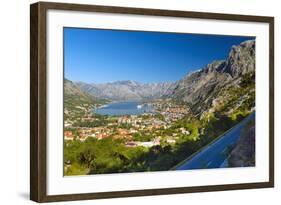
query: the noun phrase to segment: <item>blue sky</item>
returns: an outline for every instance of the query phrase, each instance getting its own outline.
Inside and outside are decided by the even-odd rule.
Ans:
[[[120,80],[132,80],[145,83],[156,82],[172,82],[180,79],[190,72],[198,69],[215,60],[225,59],[232,45],[238,44],[246,40],[253,39],[252,37],[223,36],[215,35],[184,34],[153,32],[126,31],[90,29],[70,28],[64,28],[64,67],[65,77],[73,81],[81,81],[89,83],[101,83],[112,82]]]

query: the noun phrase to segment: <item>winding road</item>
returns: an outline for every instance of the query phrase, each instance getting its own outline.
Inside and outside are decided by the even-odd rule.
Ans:
[[[226,160],[228,156],[228,147],[229,147],[235,144],[238,140],[240,136],[240,132],[243,127],[251,120],[255,118],[255,112],[251,114],[246,118],[238,124],[226,132],[216,140],[189,157],[189,158],[185,160],[175,167],[174,166],[173,170],[186,170],[195,169],[212,168],[227,167],[227,160]]]

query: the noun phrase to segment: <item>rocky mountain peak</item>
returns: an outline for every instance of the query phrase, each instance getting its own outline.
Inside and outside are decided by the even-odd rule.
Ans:
[[[213,61],[213,62],[207,65],[206,66],[206,67],[201,70],[205,73],[208,73],[216,71],[218,72],[222,71],[225,66],[226,63],[225,60],[216,60],[218,61]]]
[[[236,77],[242,74],[242,75],[255,70],[255,40],[248,40],[236,46],[232,46],[232,47],[227,58],[225,68],[224,66],[223,71],[229,73],[232,77]]]

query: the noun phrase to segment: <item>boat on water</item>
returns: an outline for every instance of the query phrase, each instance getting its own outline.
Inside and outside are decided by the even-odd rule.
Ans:
[[[144,105],[137,105],[137,109],[141,109],[143,106]]]

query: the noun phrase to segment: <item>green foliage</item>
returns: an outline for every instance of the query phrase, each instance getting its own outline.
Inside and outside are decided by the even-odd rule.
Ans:
[[[131,136],[133,137],[133,141],[141,141],[139,142],[151,141],[153,139],[153,135],[152,137],[151,135],[140,132],[136,133],[135,133]]]
[[[73,163],[72,165],[66,166],[65,165],[65,170],[64,175],[68,176],[77,175],[85,175],[89,173],[89,169],[77,163]]]
[[[155,113],[157,114],[154,114],[154,118],[156,118],[160,120],[164,121],[165,119],[163,115],[159,113]]]

